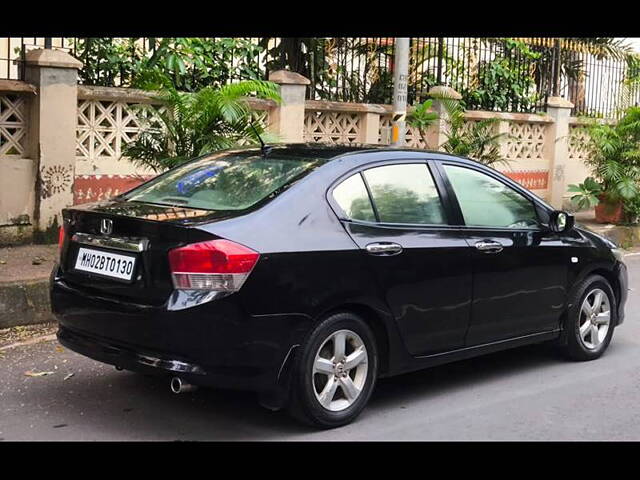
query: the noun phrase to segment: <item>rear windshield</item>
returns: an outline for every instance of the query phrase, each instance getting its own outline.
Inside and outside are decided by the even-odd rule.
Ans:
[[[124,195],[126,200],[172,206],[183,206],[209,210],[245,210],[269,197],[273,198],[285,187],[307,174],[326,161],[320,158],[297,158],[274,152],[265,157],[256,152],[246,153],[227,153],[196,160],[171,170]]]

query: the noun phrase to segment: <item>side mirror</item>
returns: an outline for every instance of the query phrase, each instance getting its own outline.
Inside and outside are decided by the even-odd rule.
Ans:
[[[552,212],[550,216],[549,225],[551,231],[558,233],[566,232],[572,229],[574,225],[575,221],[574,216],[564,211],[555,210],[557,211]]]

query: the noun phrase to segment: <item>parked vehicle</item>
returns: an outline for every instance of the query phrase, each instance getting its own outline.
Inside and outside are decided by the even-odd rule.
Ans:
[[[575,225],[571,215],[555,209],[504,175],[477,162],[441,153],[387,148],[327,147],[300,144],[226,151],[197,158],[111,200],[64,209],[60,237],[60,261],[51,275],[52,308],[59,321],[58,341],[70,349],[121,369],[169,374],[174,392],[188,391],[198,385],[259,391],[262,404],[273,409],[287,407],[298,419],[322,427],[336,427],[352,421],[366,406],[377,379],[526,344],[553,341],[572,359],[591,360],[601,356],[624,317],[628,280],[621,254],[610,241]]]

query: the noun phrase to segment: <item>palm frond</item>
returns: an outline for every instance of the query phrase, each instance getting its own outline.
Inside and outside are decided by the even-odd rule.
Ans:
[[[157,111],[157,117],[162,128],[143,131],[139,136],[123,148],[123,155],[136,165],[158,172],[171,168],[199,155],[209,152],[258,142],[254,128],[262,135],[265,129],[255,118],[246,100],[251,95],[280,102],[277,84],[259,80],[247,80],[217,89],[206,87],[195,93],[180,92],[173,85],[167,85],[157,94],[165,107],[164,111]]]

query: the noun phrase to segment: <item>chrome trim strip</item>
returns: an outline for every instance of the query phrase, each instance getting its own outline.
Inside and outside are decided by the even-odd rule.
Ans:
[[[142,252],[147,250],[149,243],[148,239],[142,238],[105,236],[93,235],[82,233],[74,233],[71,240],[78,243],[119,250],[134,252]]]

